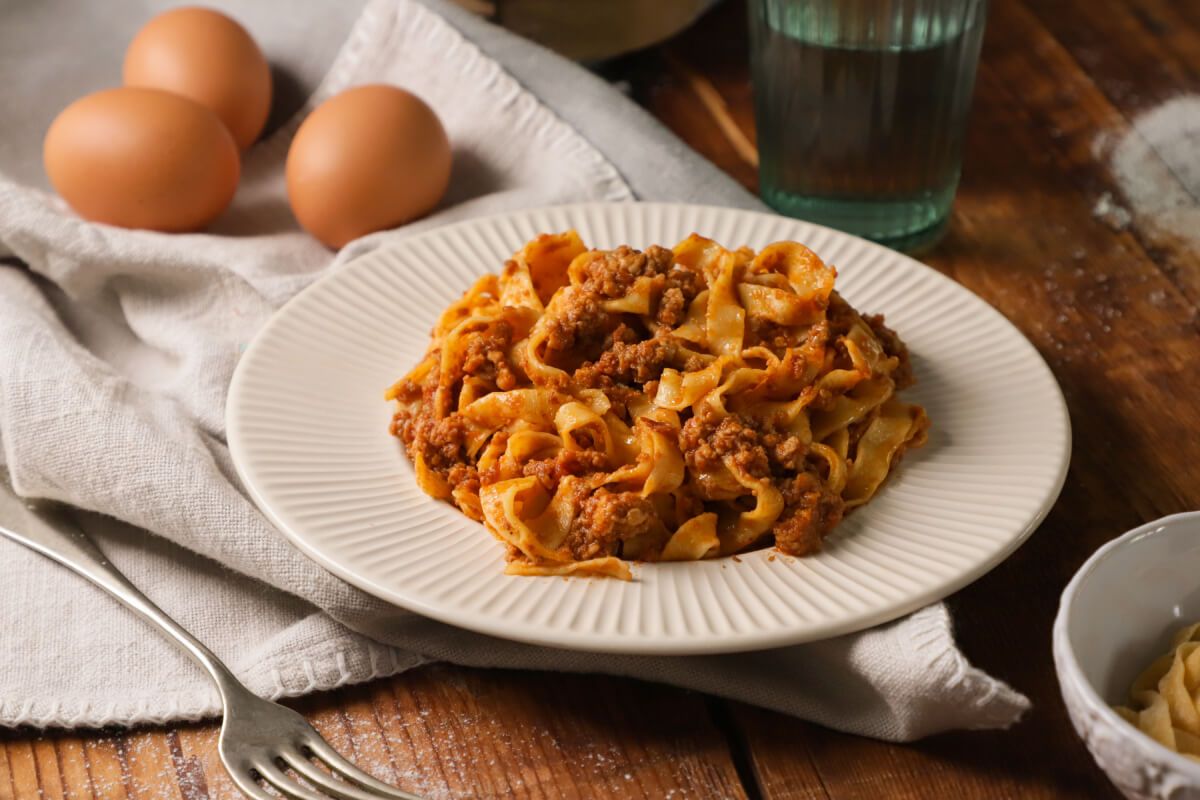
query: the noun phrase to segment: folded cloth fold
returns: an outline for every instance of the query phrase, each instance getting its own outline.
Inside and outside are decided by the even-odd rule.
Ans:
[[[949,615],[941,603],[863,633],[788,649],[709,657],[654,658],[583,654],[507,642],[450,627],[385,604],[336,579],[290,547],[249,501],[236,478],[224,439],[224,394],[240,352],[273,311],[321,274],[366,252],[431,226],[484,213],[567,201],[661,199],[756,207],[757,201],[688,150],[616,91],[581,69],[439,0],[369,0],[306,107],[354,83],[391,82],[413,90],[438,110],[455,146],[455,168],[448,198],[432,216],[399,230],[363,237],[335,256],[298,230],[287,209],[281,174],[295,119],[245,154],[242,185],[230,211],[205,234],[169,235],[84,223],[35,183],[26,163],[37,151],[21,135],[0,150],[0,168],[25,180],[0,177],[0,461],[17,494],[71,503],[79,521],[120,569],[224,659],[256,692],[273,697],[302,694],[399,672],[435,659],[470,665],[629,675],[737,698],[856,733],[902,741],[953,728],[1006,727],[1029,706],[1025,697],[968,664],[955,645]],[[219,712],[218,698],[198,669],[119,606],[69,573],[7,541],[0,541],[0,631],[0,724],[47,726],[123,725],[205,717]],[[249,22],[275,64],[294,64],[298,81],[315,72],[314,54],[332,53],[350,21],[342,11],[277,4],[272,13],[290,15],[293,37],[283,36],[258,3]],[[78,52],[112,56],[110,45],[145,15],[144,2],[106,3],[111,25],[79,30]],[[50,39],[49,15],[17,25],[0,20],[0,53]],[[19,99],[25,119],[49,119],[55,108],[39,106],[29,83],[45,73],[26,69],[0,95]]]

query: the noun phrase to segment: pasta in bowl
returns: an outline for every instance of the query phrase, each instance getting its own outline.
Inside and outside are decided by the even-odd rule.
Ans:
[[[397,404],[390,430],[403,441],[422,491],[452,503],[507,545],[509,573],[528,575],[590,574],[630,579],[629,561],[695,560],[733,554],[770,543],[789,556],[813,553],[846,513],[869,501],[906,450],[923,445],[930,422],[923,409],[896,396],[913,381],[906,347],[878,316],[862,316],[834,291],[835,269],[802,244],[781,240],[758,251],[731,250],[696,234],[670,248],[589,250],[574,231],[535,237],[505,263],[500,274],[484,276],[440,316],[424,359],[386,393]]]

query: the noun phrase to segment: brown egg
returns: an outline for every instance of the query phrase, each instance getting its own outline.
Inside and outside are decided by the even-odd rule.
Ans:
[[[323,103],[304,120],[291,144],[286,163],[287,190],[291,206],[300,224],[318,239],[335,249],[367,233],[392,228],[426,214],[435,207],[447,188],[451,167],[451,148],[445,131],[431,107],[407,91],[388,85],[367,85],[346,90]]]
[[[247,31],[233,19],[214,10],[194,7],[185,7],[168,11],[152,19],[137,34],[125,54],[123,77],[126,86],[164,89],[189,98],[213,110],[229,129],[240,148],[248,148],[261,133],[269,112],[272,90],[270,70],[261,50]]]
[[[157,89],[115,88],[88,95],[67,107],[53,122],[44,139],[44,165],[50,181],[65,201],[84,219],[130,228],[144,228],[168,232],[197,230],[208,224],[226,208],[236,192],[240,169],[238,151],[231,134],[212,111],[186,98]]]

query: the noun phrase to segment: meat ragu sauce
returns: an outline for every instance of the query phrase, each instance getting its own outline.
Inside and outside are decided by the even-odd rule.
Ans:
[[[535,240],[479,292],[478,300],[442,323],[425,361],[388,393],[398,404],[391,428],[423,475],[421,488],[452,501],[477,521],[488,516],[479,497],[490,485],[522,487],[508,521],[486,520],[517,562],[549,565],[537,574],[564,572],[554,562],[584,562],[611,557],[649,561],[672,556],[671,537],[690,520],[711,521],[711,546],[689,557],[707,557],[771,543],[784,553],[800,556],[814,552],[850,507],[866,501],[883,476],[864,492],[846,494],[855,479],[856,448],[876,420],[908,419],[910,428],[891,437],[882,467],[885,473],[907,448],[923,443],[928,422],[918,406],[892,406],[894,392],[913,383],[907,348],[878,316],[862,317],[832,290],[832,270],[811,256],[828,274],[825,295],[804,296],[794,287],[815,280],[795,271],[790,281],[761,269],[765,259],[743,248],[715,266],[686,250],[657,247],[574,253],[568,275],[553,275],[536,261],[549,258]],[[722,291],[718,269],[728,270],[743,299],[741,341],[734,356],[718,354],[705,332],[722,311],[713,300]],[[712,389],[688,405],[659,406],[665,371],[676,387],[708,369]],[[526,268],[538,297],[525,296],[529,307],[504,305],[505,283]],[[564,431],[563,403],[593,408],[601,422]],[[541,417],[510,413],[515,404],[530,403],[522,388],[535,388],[552,401]],[[649,475],[660,461],[682,458],[676,480],[663,481],[630,472],[632,462]],[[510,404],[500,418],[484,420],[479,399],[498,393]],[[539,536],[533,553],[511,529],[513,514]],[[768,287],[801,313],[753,304]],[[668,441],[676,449],[619,446],[624,431],[640,443]],[[557,508],[552,531],[532,520],[549,516],[546,507]],[[534,442],[539,431],[545,440],[541,446],[516,448],[517,439]],[[763,507],[777,512],[762,526]],[[444,357],[447,345],[457,348],[453,358]],[[465,329],[459,319],[477,319]]]

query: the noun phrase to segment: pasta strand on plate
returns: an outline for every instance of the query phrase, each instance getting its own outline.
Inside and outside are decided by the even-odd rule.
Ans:
[[[759,251],[731,250],[696,234],[668,248],[589,250],[574,231],[537,236],[506,262],[500,274],[483,277],[440,316],[424,359],[386,393],[397,405],[390,431],[403,440],[422,491],[449,501],[508,545],[510,573],[528,575],[586,574],[630,578],[629,561],[710,559],[772,542],[784,553],[800,556],[813,552],[846,512],[868,501],[906,450],[924,444],[929,422],[922,407],[901,401],[895,393],[913,382],[907,349],[879,316],[861,316],[834,291],[835,270],[801,243],[779,241]]]

